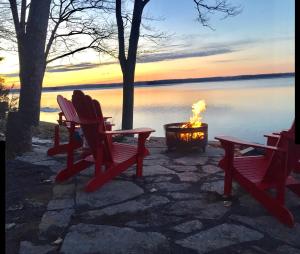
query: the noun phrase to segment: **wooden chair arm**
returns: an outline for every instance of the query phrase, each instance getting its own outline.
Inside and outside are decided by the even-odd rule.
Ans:
[[[97,124],[100,122],[97,120],[83,119],[79,119],[75,121],[64,120],[64,122],[73,123],[76,125],[82,124],[87,125]]]
[[[261,148],[268,150],[280,152],[284,152],[285,153],[286,151],[280,148],[272,146],[264,145],[253,143],[238,139],[234,137],[228,136],[219,136],[221,137],[216,137],[214,138],[222,142],[232,144],[232,145],[236,144],[248,146],[252,147]]]
[[[149,133],[154,132],[156,131],[150,128],[137,128],[135,129],[128,130],[124,130],[106,131],[102,133],[105,135],[109,135],[124,134],[122,135],[127,134],[144,134],[148,133],[151,134]]]

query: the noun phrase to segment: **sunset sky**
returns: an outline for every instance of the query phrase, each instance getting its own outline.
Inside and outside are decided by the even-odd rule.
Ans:
[[[168,39],[151,45],[141,41],[141,50],[144,46],[154,52],[139,56],[135,77],[137,81],[168,79],[238,75],[247,74],[290,72],[295,72],[295,0],[234,0],[233,3],[241,5],[243,9],[242,13],[235,17],[222,20],[220,16],[211,17],[210,24],[215,30],[204,27],[196,20],[197,14],[192,0],[151,0],[145,10],[145,15],[162,19],[149,23],[152,27],[169,35]],[[117,59],[113,59],[90,50],[76,55],[74,57],[54,62],[48,67],[45,77],[43,86],[56,86],[80,84],[109,83],[119,82],[123,79]],[[18,60],[15,54],[0,51],[0,55],[6,57],[0,64],[0,75],[5,77],[8,85],[13,83],[18,84]]]

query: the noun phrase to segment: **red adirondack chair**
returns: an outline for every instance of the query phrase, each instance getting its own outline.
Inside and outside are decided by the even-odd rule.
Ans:
[[[273,132],[272,134],[268,134],[264,135],[267,139],[267,145],[272,146],[276,145],[280,136],[280,132]],[[296,160],[295,167],[293,169],[295,173],[300,173],[300,160],[298,160],[297,162]],[[295,145],[296,151],[296,157],[299,158],[300,158],[300,145],[298,144]],[[293,124],[294,126],[295,124],[295,120]]]
[[[219,166],[225,171],[224,188],[224,196],[227,197],[231,195],[232,187],[232,180],[236,181],[259,202],[274,216],[281,222],[291,227],[294,225],[294,218],[292,214],[285,205],[285,187],[287,187],[300,197],[300,182],[290,175],[291,172],[299,160],[299,154],[296,153],[295,134],[295,124],[289,130],[280,132],[277,142],[272,146],[246,142],[232,137],[225,136],[215,137],[220,141],[222,146],[225,150],[225,157],[220,161]],[[255,156],[248,156],[238,157],[234,156],[234,146],[235,144],[266,149],[267,153],[265,155]],[[266,191],[270,189],[276,189],[276,196],[274,197]]]
[[[54,133],[54,145],[46,152],[50,156],[54,156],[52,155],[67,153],[81,147],[83,143],[79,136],[76,139],[75,131],[79,129],[80,127],[77,114],[72,102],[60,95],[57,96],[57,101],[61,110],[59,114],[58,124],[55,126]],[[69,139],[68,143],[62,144],[60,143],[60,139],[59,130],[61,126],[68,129],[69,135]],[[104,119],[106,123],[106,128],[111,131],[112,125],[106,121],[108,119],[112,117],[104,117]]]
[[[149,155],[149,151],[145,147],[145,141],[154,130],[149,128],[139,128],[131,130],[117,131],[107,131],[104,122],[99,102],[95,100],[92,100],[90,96],[86,95],[81,91],[75,90],[72,97],[72,101],[78,115],[81,128],[92,152],[92,154],[61,171],[56,177],[56,182],[62,182],[75,175],[94,163],[95,167],[95,175],[88,183],[85,188],[85,191],[89,192],[94,191],[101,186],[115,177],[135,163],[137,164],[136,173],[138,177],[142,176],[143,157]],[[112,142],[111,136],[116,134],[138,134],[138,145],[134,145]],[[95,114],[97,110],[101,113],[99,115]]]

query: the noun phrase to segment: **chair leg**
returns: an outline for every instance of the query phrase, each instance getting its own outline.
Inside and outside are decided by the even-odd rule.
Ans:
[[[227,198],[231,196],[232,192],[232,173],[227,171],[227,173],[225,170],[224,185],[224,197]]]
[[[143,158],[142,157],[138,157],[137,159],[136,170],[136,176],[138,177],[142,177],[143,162]]]
[[[57,175],[55,179],[56,182],[62,182],[66,180],[75,175],[81,171],[85,169],[91,165],[92,165],[92,163],[84,160],[82,160],[78,162],[74,164],[73,164],[71,168],[67,168],[60,171]]]

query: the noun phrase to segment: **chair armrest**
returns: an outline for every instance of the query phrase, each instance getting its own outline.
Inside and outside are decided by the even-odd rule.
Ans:
[[[89,125],[95,124],[99,124],[99,121],[95,119],[96,120],[86,119],[79,119],[75,121],[73,121],[65,120],[65,122],[73,123],[78,125],[79,124],[83,124],[87,125],[91,124]]]
[[[280,148],[272,146],[263,145],[249,142],[238,139],[234,137],[228,136],[219,136],[221,137],[216,137],[214,138],[222,142],[227,142],[227,143],[243,145],[253,147],[262,148],[268,150],[282,152],[286,152],[286,151]]]
[[[107,131],[103,132],[103,134],[108,135],[125,134],[139,134],[155,132],[156,131],[150,128],[137,128],[135,129],[128,130],[112,131]]]
[[[280,134],[276,135],[278,134],[271,133],[273,134],[265,134],[264,137],[270,138],[274,138],[278,139]]]

